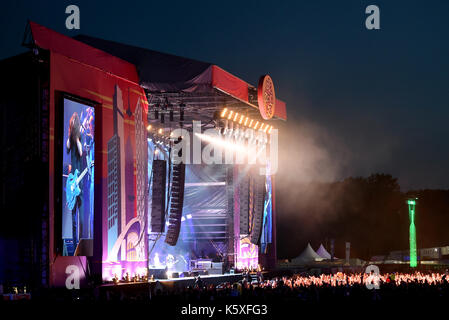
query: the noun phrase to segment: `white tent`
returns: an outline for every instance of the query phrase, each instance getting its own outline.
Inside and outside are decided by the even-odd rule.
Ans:
[[[321,244],[317,251],[316,252],[318,255],[324,259],[331,259],[331,257],[330,253],[326,250],[322,244]]]
[[[321,261],[324,259],[314,251],[309,242],[307,246],[305,249],[300,255],[295,258],[292,259],[291,263],[294,264],[304,264],[317,261]]]

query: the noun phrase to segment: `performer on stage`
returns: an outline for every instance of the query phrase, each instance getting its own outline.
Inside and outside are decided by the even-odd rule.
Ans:
[[[81,129],[80,120],[77,112],[74,112],[70,118],[69,127],[69,131],[68,138],[66,144],[67,148],[67,152],[70,153],[71,159],[71,163],[69,167],[69,172],[74,172],[78,169],[78,172],[82,172],[82,159],[83,153],[81,139]],[[80,189],[81,193],[77,196],[75,205],[72,210],[72,233],[73,245],[75,249],[79,241],[79,236],[78,232],[77,213],[78,213],[79,222],[79,226],[81,230],[84,223],[84,215],[79,213],[84,213],[83,207],[83,203],[82,199],[83,193],[83,181],[81,180],[79,184]]]
[[[72,247],[64,247],[68,250],[66,254],[73,255],[76,251],[80,239],[93,239],[93,234],[94,168],[94,109],[91,107],[87,107],[80,110],[81,118],[77,111],[72,110],[71,115],[65,125],[68,126],[67,131],[66,151],[69,156],[65,159],[68,163],[68,174],[65,187],[66,203],[67,208],[71,211],[72,233],[71,231]]]
[[[83,149],[81,139],[81,125],[79,116],[77,112],[74,112],[70,118],[68,132],[68,138],[66,143],[67,151],[70,155],[71,162],[69,166],[69,173],[81,172],[83,171]],[[79,180],[79,184],[80,193],[76,197],[76,201],[72,211],[72,229],[73,249],[75,249],[79,242],[80,237],[79,236],[80,230],[83,230],[84,220],[84,204],[82,200],[83,198],[83,180]],[[79,221],[78,225],[77,217]]]
[[[93,167],[95,150],[94,129],[94,108],[89,107],[81,112],[81,134],[83,138],[83,148],[87,162],[88,174],[85,179],[86,181],[85,186],[85,193],[88,197],[88,199],[84,198],[89,204],[85,211],[84,215],[87,222],[84,226],[85,229],[81,229],[81,238],[93,238],[93,227],[94,199],[94,171]]]

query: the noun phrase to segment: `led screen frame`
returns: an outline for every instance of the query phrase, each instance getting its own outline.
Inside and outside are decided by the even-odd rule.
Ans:
[[[98,103],[93,101],[62,92],[56,92],[55,125],[55,164],[54,168],[55,198],[54,232],[55,248],[56,254],[62,256],[93,256],[93,251],[95,235],[95,210],[97,199],[94,195],[97,194],[96,173],[99,172],[95,162],[96,153],[95,149],[99,147],[98,130]],[[76,148],[72,148],[76,143],[70,143],[69,128],[73,123],[77,124],[71,136],[78,136]],[[79,153],[74,150],[81,150],[81,158]],[[79,157],[73,157],[74,152]],[[72,227],[75,221],[75,228]],[[67,192],[72,190],[75,192]]]

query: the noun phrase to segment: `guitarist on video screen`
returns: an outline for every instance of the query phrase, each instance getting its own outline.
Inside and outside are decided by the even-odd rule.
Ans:
[[[74,112],[70,119],[69,124],[68,138],[66,144],[67,148],[67,152],[70,153],[71,158],[70,173],[75,173],[77,169],[79,173],[83,171],[82,159],[83,155],[83,150],[81,140],[81,128],[80,119],[78,113]],[[83,182],[82,179],[79,183],[79,190],[81,190],[79,194],[76,198],[76,201],[72,210],[72,234],[74,247],[75,249],[79,241],[79,230],[83,230],[84,220],[84,213],[82,197],[83,197]],[[77,224],[77,213],[78,211],[79,223],[79,227]]]

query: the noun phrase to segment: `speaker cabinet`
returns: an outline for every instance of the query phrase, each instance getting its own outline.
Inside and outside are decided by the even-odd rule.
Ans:
[[[240,235],[247,235],[249,232],[249,213],[250,195],[249,191],[250,181],[250,177],[248,173],[244,173],[240,175],[239,192],[239,204],[240,226]]]
[[[265,200],[265,185],[266,179],[265,175],[261,175],[257,173],[253,177],[253,208],[251,225],[250,242],[257,245],[259,244],[262,229],[263,221],[264,210]]]
[[[166,160],[154,160],[152,170],[152,194],[151,217],[151,232],[155,232],[160,233],[164,232],[165,226],[165,203],[166,196],[165,192],[166,184]]]
[[[181,225],[181,221],[183,209],[184,192],[185,176],[185,164],[183,163],[173,165],[172,174],[172,182],[170,190],[170,204],[169,223],[165,240],[166,243],[172,246],[176,245],[179,236]]]

